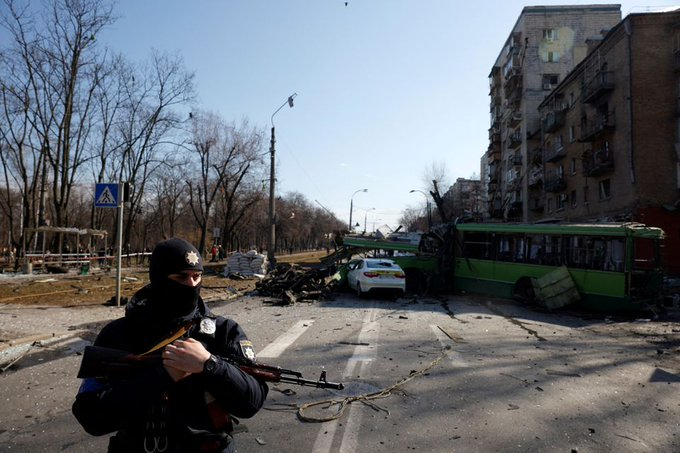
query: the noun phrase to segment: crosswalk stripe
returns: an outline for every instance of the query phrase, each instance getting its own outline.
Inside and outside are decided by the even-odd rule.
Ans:
[[[257,353],[257,358],[275,358],[280,356],[283,351],[284,351],[313,324],[314,320],[301,320],[263,349]]]

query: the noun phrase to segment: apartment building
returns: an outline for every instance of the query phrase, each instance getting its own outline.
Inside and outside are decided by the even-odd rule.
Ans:
[[[456,182],[452,185],[445,195],[445,200],[450,200],[451,212],[451,218],[464,217],[470,217],[480,219],[485,208],[482,202],[482,184],[480,180],[476,179],[457,178]]]
[[[538,108],[545,98],[588,53],[587,39],[601,35],[621,21],[620,4],[599,5],[549,6],[530,6],[523,9],[493,66],[489,77],[491,125],[489,132],[489,145],[481,166],[486,188],[484,198],[488,208],[488,216],[495,219],[530,221],[543,217],[545,207],[539,184],[543,183],[541,144],[541,121]]]
[[[669,274],[680,276],[680,10],[674,12],[631,14],[609,31],[603,39],[591,41],[589,54],[549,94],[539,106],[542,132],[540,146],[543,158],[543,182],[536,185],[534,192],[544,200],[543,209],[535,211],[543,217],[577,221],[605,221],[612,220],[635,221],[663,228],[666,233],[666,263]]]

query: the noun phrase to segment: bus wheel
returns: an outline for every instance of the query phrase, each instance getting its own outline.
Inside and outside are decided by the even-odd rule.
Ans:
[[[528,304],[533,304],[536,302],[536,298],[531,280],[529,277],[522,277],[516,282],[513,297],[518,300]]]

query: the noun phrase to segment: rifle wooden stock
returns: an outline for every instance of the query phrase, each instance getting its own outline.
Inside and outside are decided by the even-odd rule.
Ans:
[[[97,377],[116,376],[133,372],[137,370],[145,368],[161,362],[161,358],[159,354],[140,355],[117,349],[95,346],[86,346],[84,350],[80,368],[77,377],[80,378]]]
[[[84,350],[81,365],[77,377],[82,378],[122,376],[153,365],[161,363],[162,359],[160,354],[134,354],[119,349],[96,346],[86,346]],[[326,377],[326,371],[322,372],[320,378],[316,381],[303,378],[300,372],[254,362],[242,358],[227,357],[223,359],[239,368],[246,373],[261,380],[271,382],[282,382],[305,386],[311,386],[319,388],[343,389],[345,385],[341,383],[327,382]]]

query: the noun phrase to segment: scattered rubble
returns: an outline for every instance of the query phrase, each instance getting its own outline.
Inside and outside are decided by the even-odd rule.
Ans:
[[[259,295],[273,297],[281,300],[283,305],[290,305],[300,301],[314,301],[327,299],[332,291],[336,289],[337,280],[335,267],[309,268],[304,268],[296,264],[280,264],[262,280],[256,283],[256,289]]]

